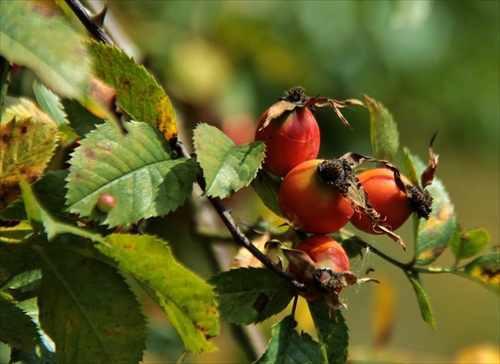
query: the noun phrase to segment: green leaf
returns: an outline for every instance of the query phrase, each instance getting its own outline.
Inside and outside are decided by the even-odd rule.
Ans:
[[[265,353],[255,362],[259,364],[270,363],[285,363],[290,364],[295,363],[299,364],[306,363],[325,363],[325,358],[320,344],[316,342],[306,333],[299,335],[295,329],[297,324],[292,316],[287,316],[273,327],[271,339]]]
[[[231,270],[217,274],[210,279],[210,283],[216,285],[215,289],[218,295],[219,311],[223,320],[233,323],[243,325],[258,323],[280,312],[286,308],[291,299],[295,296],[295,292],[289,283],[284,280],[277,277],[277,275],[267,268],[242,268]]]
[[[13,63],[26,66],[34,71],[41,80],[59,95],[72,98],[82,98],[86,93],[90,79],[90,65],[89,58],[79,35],[66,23],[57,17],[47,17],[37,10],[33,3],[25,1],[7,1],[2,3],[2,10],[0,14],[1,29],[0,34],[0,54]]]
[[[418,273],[412,272],[410,273],[406,273],[406,275],[412,285],[415,292],[421,313],[422,317],[423,317],[424,321],[430,325],[432,329],[435,329],[436,327],[435,319],[430,306],[430,303],[424,290],[419,277]]]
[[[23,201],[21,197],[19,197],[9,204],[5,209],[0,211],[0,220],[6,220],[17,221],[26,220],[27,218]]]
[[[61,144],[66,145],[75,141],[78,136],[73,130],[70,125],[59,97],[46,87],[35,81],[33,85],[33,90],[38,103],[43,112],[51,118],[58,126],[61,136]]]
[[[61,248],[47,247],[39,250],[42,266],[42,281],[39,299],[39,317],[42,328],[56,344],[56,352],[59,362],[72,363],[97,363],[138,362],[142,360],[146,337],[146,324],[138,303],[121,275],[108,265],[101,262]]]
[[[34,354],[37,346],[40,345],[40,337],[38,334],[37,326],[26,313],[13,303],[5,299],[0,296],[0,322],[2,323],[0,326],[0,341],[7,344],[12,347]]]
[[[386,160],[392,162],[396,157],[399,147],[399,135],[397,125],[393,120],[393,118],[389,111],[380,103],[379,103],[367,96],[363,96],[368,108],[370,115],[370,136],[375,158]]]
[[[45,86],[35,81],[33,85],[33,90],[39,106],[56,124],[60,126],[69,123],[63,107],[58,96]]]
[[[194,144],[198,161],[203,171],[206,183],[205,193],[209,196],[225,198],[229,197],[236,191],[243,187],[247,186],[255,177],[261,166],[265,151],[265,145],[261,142],[254,142],[238,146],[235,145],[230,138],[217,128],[201,122],[194,131]]]
[[[480,252],[487,247],[491,243],[491,238],[489,234],[485,229],[479,228],[480,229],[470,230],[464,233],[459,239],[455,239],[454,244],[451,245],[451,249],[454,255],[457,260],[466,259],[474,256]]]
[[[96,248],[103,254],[112,258],[118,263],[119,267],[143,284],[154,300],[165,310],[172,325],[176,328],[184,343],[186,350],[195,353],[215,351],[215,346],[210,342],[210,338],[218,335],[218,318],[214,294],[211,287],[200,278],[178,263],[173,257],[170,249],[166,243],[152,236],[142,236],[118,234],[111,234],[105,238],[108,245],[100,245]]]
[[[53,154],[58,142],[58,130],[56,124],[39,110],[29,101],[25,99],[10,102],[2,116],[2,122],[0,129],[0,210],[17,195],[13,194],[19,182],[18,173],[32,182],[41,176]],[[6,117],[12,117],[8,122]]]
[[[65,185],[65,178],[67,177],[68,171],[66,170],[50,171],[44,175],[32,185],[35,193],[41,205],[54,216],[64,220],[69,220],[65,213],[65,196],[66,192]],[[13,202],[4,210],[0,212],[0,219],[9,220],[14,220],[19,221],[28,219],[25,208],[24,203],[22,198],[19,198]]]
[[[183,204],[186,197],[190,194],[197,170],[196,164],[188,158],[171,159],[171,149],[158,130],[144,123],[130,122],[125,125],[128,131],[125,136],[110,122],[100,125],[83,140],[72,156],[70,173],[67,179],[67,202],[70,212],[107,224],[111,227],[136,222],[141,219],[164,215],[174,210]],[[111,195],[115,200],[115,207],[107,213],[100,211],[96,205],[100,195]]]
[[[162,88],[157,83],[151,74],[142,66],[124,52],[115,47],[92,41],[87,44],[93,57],[93,66],[97,76],[116,89],[118,103],[134,120],[141,121],[158,128],[169,142],[175,141],[178,134],[176,116],[172,104]]]
[[[66,212],[65,199],[66,190],[65,186],[66,184],[65,180],[68,175],[68,170],[59,170],[46,173],[45,175],[32,185],[35,194],[41,206],[52,216],[60,221],[71,221],[67,216]]]
[[[453,205],[443,184],[439,178],[434,178],[433,183],[426,188],[433,197],[432,211],[428,220],[422,219],[418,220],[418,224],[417,233],[415,241],[415,263],[418,265],[428,265],[435,261],[452,242],[455,238],[458,224]],[[408,154],[418,174],[422,173],[426,167],[418,158]]]
[[[478,257],[469,263],[464,268],[464,272],[473,280],[482,284],[494,292],[500,295],[500,251],[498,247],[492,249],[487,253]]]
[[[336,363],[346,363],[348,356],[348,349],[349,341],[348,328],[345,322],[345,320],[340,310],[333,311],[332,314],[329,307],[324,303],[314,302],[308,301],[309,309],[314,322],[320,343],[324,346],[327,359],[327,363],[331,364]]]
[[[24,178],[20,177],[20,185],[21,189],[27,216],[30,222],[32,227],[35,232],[40,231],[40,223],[42,223],[47,235],[48,240],[53,240],[58,235],[69,233],[96,241],[102,241],[101,236],[78,227],[67,223],[61,222],[54,218],[42,204],[37,199],[31,187]]]
[[[82,137],[91,131],[94,130],[97,125],[104,123],[104,120],[96,116],[89,111],[83,106],[79,103],[69,99],[63,99],[61,101],[72,129],[78,136]]]
[[[413,163],[412,156],[407,148],[403,148],[403,156],[404,162],[403,160],[405,175],[409,180],[415,186],[420,184],[420,179],[417,174],[417,172]]]
[[[258,195],[266,207],[278,216],[282,216],[279,205],[279,189],[282,183],[282,179],[271,174],[264,170],[259,170],[255,179],[252,180],[251,184],[253,189]]]

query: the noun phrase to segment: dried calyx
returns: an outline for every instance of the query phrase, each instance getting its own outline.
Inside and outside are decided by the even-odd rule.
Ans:
[[[351,128],[346,118],[341,113],[340,109],[352,105],[365,106],[361,100],[351,99],[341,101],[317,95],[313,97],[310,97],[305,94],[304,88],[298,86],[284,92],[283,96],[280,97],[279,101],[274,104],[269,108],[267,117],[259,131],[263,130],[272,120],[278,118],[286,112],[292,111],[296,108],[310,107],[311,108],[332,108],[345,126]]]
[[[432,183],[437,166],[437,157],[432,150],[432,144],[435,136],[431,139],[431,145],[429,149],[429,160],[428,167],[421,176],[422,186],[415,186],[405,183],[401,177],[399,169],[391,163],[387,161],[364,156],[353,152],[348,153],[338,159],[326,160],[318,165],[317,170],[318,177],[323,183],[337,188],[340,192],[350,203],[354,210],[362,212],[370,221],[375,229],[388,235],[405,249],[406,248],[400,236],[396,234],[389,228],[383,225],[380,219],[380,215],[373,207],[369,200],[368,195],[360,183],[354,171],[356,167],[369,163],[378,163],[383,165],[394,173],[394,180],[399,189],[404,192],[410,201],[412,210],[421,218],[427,219],[432,210],[432,204],[433,200],[431,195],[425,187]]]

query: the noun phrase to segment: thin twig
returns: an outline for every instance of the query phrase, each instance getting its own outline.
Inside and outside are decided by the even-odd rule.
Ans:
[[[214,197],[206,196],[229,231],[235,241],[244,247],[256,258],[264,265],[270,269],[280,277],[292,283],[293,286],[299,290],[306,290],[305,286],[301,283],[297,281],[297,277],[291,273],[279,270],[274,264],[271,259],[256,247],[240,229],[232,217],[230,213],[226,208],[219,197]],[[183,146],[181,142],[177,142],[174,146],[175,152],[180,156],[187,158],[191,158],[191,157]],[[205,190],[205,181],[202,175],[198,174],[196,179],[198,184],[203,191]]]
[[[427,267],[415,266],[413,261],[407,263],[403,263],[394,259],[395,258],[390,257],[376,248],[371,245],[360,239],[353,240],[359,245],[367,250],[372,252],[378,256],[401,269],[406,272],[411,272],[427,274],[441,274],[446,273],[459,274],[456,268]]]

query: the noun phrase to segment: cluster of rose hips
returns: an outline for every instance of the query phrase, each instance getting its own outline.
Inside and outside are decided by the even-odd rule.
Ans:
[[[326,160],[317,158],[320,146],[320,131],[312,110],[326,107],[333,108],[345,125],[350,126],[338,109],[352,104],[363,105],[359,100],[340,101],[318,97],[308,98],[303,89],[299,87],[288,91],[261,116],[254,139],[266,143],[266,155],[263,165],[264,169],[282,179],[279,195],[280,210],[288,225],[311,235],[293,249],[283,249],[289,262],[289,271],[297,276],[300,282],[305,284],[309,291],[299,293],[307,299],[325,301],[332,307],[337,308],[343,306],[336,296],[343,287],[356,283],[356,278],[349,270],[349,261],[346,253],[340,244],[327,235],[338,231],[350,221],[359,230],[372,234],[387,234],[404,246],[401,240],[393,231],[401,227],[413,212],[426,219],[429,215],[432,199],[425,187],[432,179],[437,161],[434,157],[422,187],[413,185],[389,162],[362,156],[355,153],[349,153],[338,159]],[[359,165],[372,162],[382,163],[386,167],[369,169],[358,174],[354,171]]]

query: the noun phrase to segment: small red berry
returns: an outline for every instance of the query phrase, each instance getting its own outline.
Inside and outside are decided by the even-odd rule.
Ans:
[[[104,194],[99,197],[99,198],[96,205],[99,210],[106,213],[110,212],[115,206],[116,202],[114,197],[108,194]]]

